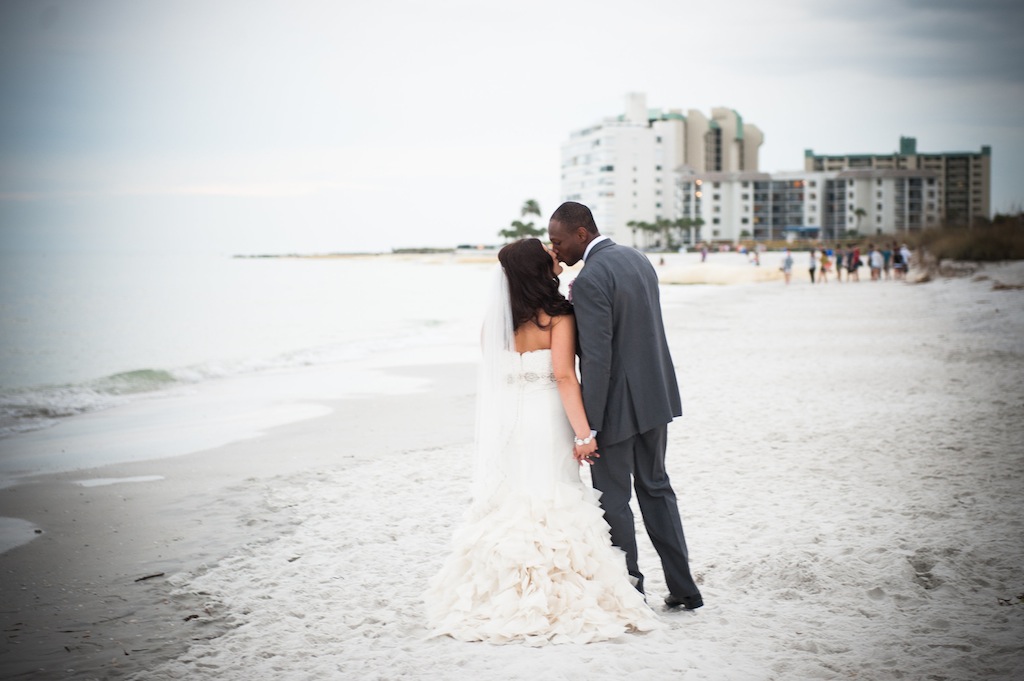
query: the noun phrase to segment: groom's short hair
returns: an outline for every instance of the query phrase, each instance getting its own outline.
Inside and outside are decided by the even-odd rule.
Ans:
[[[572,230],[583,226],[589,234],[597,234],[598,230],[591,211],[586,205],[577,202],[569,201],[560,205],[551,216],[551,220],[558,222]]]

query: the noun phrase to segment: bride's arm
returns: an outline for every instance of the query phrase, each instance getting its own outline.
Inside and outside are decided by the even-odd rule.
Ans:
[[[572,316],[559,316],[552,319],[551,345],[553,370],[563,407],[576,437],[582,439],[591,438],[591,430],[583,404],[580,386],[576,373],[575,358],[575,324]],[[585,445],[577,446],[574,451],[576,458],[580,460],[595,453],[597,448],[596,439]]]

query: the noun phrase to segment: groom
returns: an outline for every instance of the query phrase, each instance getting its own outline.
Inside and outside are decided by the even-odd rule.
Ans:
[[[600,444],[600,454],[591,469],[594,486],[601,491],[601,504],[611,531],[611,541],[625,552],[628,572],[636,581],[636,588],[643,593],[643,576],[639,569],[633,514],[629,505],[631,475],[647,531],[660,557],[670,593],[664,600],[669,607],[693,610],[704,604],[690,572],[686,544],[675,495],[665,468],[668,423],[682,412],[678,387],[662,320],[657,276],[649,260],[635,249],[624,247],[599,234],[590,209],[577,202],[565,202],[551,215],[548,229],[549,239],[559,260],[570,266],[582,259],[586,262],[571,289],[579,340],[582,390],[586,414]]]

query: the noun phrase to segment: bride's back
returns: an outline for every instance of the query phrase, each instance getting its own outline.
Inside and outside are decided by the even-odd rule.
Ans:
[[[545,349],[550,349],[552,345],[551,340],[552,320],[558,318],[553,318],[542,310],[538,310],[538,320],[541,326],[532,321],[522,324],[515,332],[515,350],[520,353],[528,352]]]

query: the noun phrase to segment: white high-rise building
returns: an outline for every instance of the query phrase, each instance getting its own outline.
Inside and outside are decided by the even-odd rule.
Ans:
[[[601,232],[635,246],[646,245],[657,236],[639,234],[628,226],[632,222],[653,222],[677,219],[676,192],[680,168],[684,166],[699,172],[757,170],[759,149],[764,137],[756,126],[745,124],[736,112],[725,108],[713,109],[710,119],[694,109],[685,115],[678,108],[666,111],[647,109],[645,94],[634,93],[627,95],[625,113],[572,133],[562,147],[562,199],[577,201],[590,207]]]

